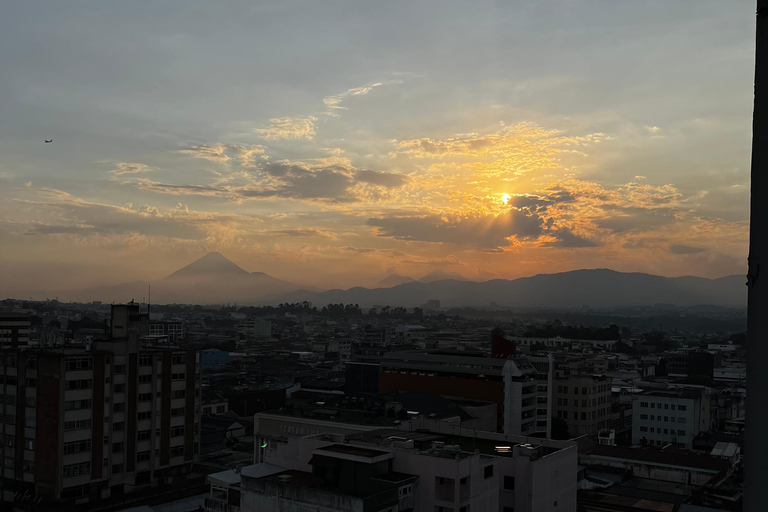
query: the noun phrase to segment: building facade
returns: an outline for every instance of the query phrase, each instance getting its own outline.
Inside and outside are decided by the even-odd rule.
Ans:
[[[144,346],[140,328],[136,329],[137,311],[121,309],[112,324],[127,336],[99,341],[90,346],[51,350],[5,350],[0,353],[3,406],[2,458],[4,462],[3,499],[12,500],[14,495],[27,492],[50,503],[74,500],[96,500],[171,481],[190,473],[199,449],[199,414],[201,366],[198,353],[172,347],[156,348]]]
[[[636,396],[633,403],[632,436],[632,445],[650,445],[663,446],[669,444],[688,449],[692,448],[693,440],[699,432],[711,430],[710,396],[704,388],[687,388],[644,392]]]
[[[582,366],[565,363],[557,368],[554,384],[554,416],[563,420],[567,424],[569,432],[572,437],[583,435],[596,435],[600,430],[611,427],[611,394],[611,379],[607,376],[587,373]]]

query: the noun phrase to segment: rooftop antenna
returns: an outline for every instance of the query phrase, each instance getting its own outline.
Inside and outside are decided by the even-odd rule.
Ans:
[[[147,313],[148,317],[150,316],[151,304],[151,284],[149,284],[148,287],[148,294]]]

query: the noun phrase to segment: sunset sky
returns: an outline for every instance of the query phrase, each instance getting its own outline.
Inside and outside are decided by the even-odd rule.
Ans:
[[[439,267],[479,281],[585,268],[713,277],[746,272],[755,3],[751,0],[359,1],[72,1],[64,2],[7,2],[0,17],[0,296],[159,279],[210,251],[219,251],[245,269],[316,287],[370,286],[393,272],[418,278]]]

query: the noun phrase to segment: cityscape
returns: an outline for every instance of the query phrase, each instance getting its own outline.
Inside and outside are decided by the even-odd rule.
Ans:
[[[768,244],[768,0],[690,0],[630,3],[595,0],[428,0],[377,2],[337,0],[81,2],[8,4],[0,20],[0,512],[757,512],[768,509],[768,407],[768,283],[760,269]]]

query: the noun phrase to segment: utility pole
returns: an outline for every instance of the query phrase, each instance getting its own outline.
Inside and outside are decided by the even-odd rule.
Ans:
[[[768,422],[768,409],[763,402],[768,391],[768,139],[768,0],[757,0],[755,69],[750,211],[750,238],[747,281],[748,292],[747,363],[747,398],[745,467],[745,491],[744,512],[756,512],[764,510],[768,500],[768,438],[765,432]]]

